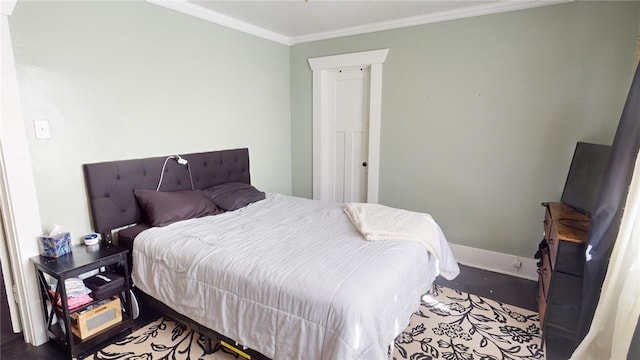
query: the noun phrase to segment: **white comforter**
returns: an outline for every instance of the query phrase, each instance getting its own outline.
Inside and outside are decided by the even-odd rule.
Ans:
[[[441,240],[445,238],[440,227],[429,214],[416,212],[385,206],[380,204],[360,203],[345,203],[342,208],[349,219],[366,240],[373,241],[382,241],[386,240],[403,241],[409,240],[419,242],[433,255],[441,262],[439,268],[443,277],[450,280],[458,276],[459,270],[457,266],[448,266],[447,261],[453,260],[449,253],[448,258],[442,259],[441,252]]]
[[[165,227],[145,230],[135,240],[133,252],[133,283],[143,291],[194,320],[274,359],[382,359],[387,357],[388,346],[407,325],[411,314],[418,309],[421,295],[427,291],[438,273],[438,263],[449,266],[448,272],[455,272],[457,267],[444,237],[439,238],[441,255],[446,261],[437,261],[419,243],[410,241],[365,241],[344,214],[341,205],[269,193],[266,199],[239,210],[218,215],[178,222]]]

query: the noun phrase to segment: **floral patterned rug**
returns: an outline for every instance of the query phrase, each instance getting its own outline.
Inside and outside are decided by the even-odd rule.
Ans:
[[[435,359],[456,360],[522,360],[545,359],[541,346],[541,332],[538,313],[471,294],[450,289],[436,284],[429,293],[423,296],[421,308],[411,317],[410,324],[395,340],[394,359],[427,360]]]
[[[538,313],[471,294],[450,289],[436,284],[429,293],[423,296],[421,308],[411,317],[409,326],[396,338],[393,356],[393,360],[429,360],[433,359],[456,360],[523,360],[544,359],[541,342]],[[123,339],[108,346],[93,355],[94,360],[144,360],[159,359],[226,360],[239,359],[234,354],[221,346],[213,354],[205,354],[205,342],[199,333],[188,327],[163,317]]]

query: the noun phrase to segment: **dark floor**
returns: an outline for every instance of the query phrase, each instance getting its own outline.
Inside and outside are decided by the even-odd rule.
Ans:
[[[436,279],[436,283],[445,286],[449,288],[466,292],[477,295],[537,312],[538,310],[537,296],[538,292],[538,283],[534,281],[488,271],[462,265],[460,264],[461,274],[452,281],[445,280],[441,276]]]
[[[22,334],[5,334],[4,327],[1,336],[0,360],[65,360],[70,358],[62,347],[51,341],[40,346],[36,347],[24,342]],[[134,331],[157,319],[160,315],[150,310],[147,311],[141,310],[140,317],[135,320]],[[13,339],[5,344],[5,337],[10,337]],[[5,314],[3,310],[2,317],[4,324]],[[126,333],[121,336],[126,336]]]
[[[451,282],[438,277],[437,283],[453,289],[464,291],[537,312],[537,282],[482,270],[461,265],[461,274]],[[0,358],[4,360],[58,360],[67,359],[67,355],[58,347],[51,342],[45,344],[38,347],[34,347],[23,342],[21,336],[17,336],[17,340],[10,341],[5,344],[4,337],[12,337],[11,333],[6,335],[3,328]],[[140,327],[156,319],[158,315],[141,308],[141,316],[136,321],[136,327]],[[3,312],[3,324],[7,321]]]
[[[8,312],[9,307],[7,298],[3,275],[0,270],[1,294],[1,302],[0,302],[2,310],[0,320],[1,328],[0,345],[0,349],[4,349],[6,347],[10,347],[16,344],[24,344],[23,335],[20,333],[17,334],[13,333],[12,328],[10,316]],[[4,358],[4,354],[1,355],[0,358]]]

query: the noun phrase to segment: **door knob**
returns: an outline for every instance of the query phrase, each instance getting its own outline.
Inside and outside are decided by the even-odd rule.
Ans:
[[[363,167],[367,167],[368,163],[367,165],[367,162],[363,162],[362,165]]]

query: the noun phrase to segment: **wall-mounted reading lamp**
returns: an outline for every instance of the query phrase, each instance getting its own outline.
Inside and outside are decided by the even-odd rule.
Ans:
[[[177,163],[181,165],[186,166],[189,173],[192,189],[194,191],[194,187],[193,180],[189,165],[188,164],[188,160],[187,160],[183,158],[179,155],[171,155],[166,158],[163,164],[159,181],[157,186],[156,191],[159,191],[163,178],[164,173],[168,160],[172,159],[176,160]]]

